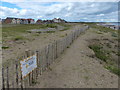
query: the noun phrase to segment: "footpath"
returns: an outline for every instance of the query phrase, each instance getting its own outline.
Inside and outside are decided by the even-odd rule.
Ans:
[[[110,72],[106,69],[103,66],[99,61],[94,58],[93,58],[89,56],[94,54],[94,52],[90,49],[88,48],[88,44],[87,40],[89,40],[98,36],[88,30],[85,34],[83,34],[76,40],[74,42],[63,54],[63,55],[56,60],[56,62],[51,65],[50,68],[41,75],[39,77],[36,85],[31,87],[32,88],[117,88],[118,86],[118,76]]]

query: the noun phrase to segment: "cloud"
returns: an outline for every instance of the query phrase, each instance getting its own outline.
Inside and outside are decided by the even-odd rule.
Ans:
[[[120,0],[0,0],[2,1],[11,3],[20,2],[118,2]]]
[[[59,17],[64,19],[68,21],[89,21],[93,22],[98,21],[108,21],[106,22],[113,21],[117,21],[118,14],[117,13],[118,8],[117,5],[119,5],[115,2],[45,2],[47,3],[39,2],[18,2],[14,2],[14,0],[9,0],[12,4],[13,3],[18,7],[21,9],[15,8],[10,8],[6,6],[7,7],[0,6],[0,13],[2,13],[2,18],[4,18],[8,16],[13,17],[29,18],[42,19],[52,19],[56,17]],[[4,1],[8,1],[8,0],[4,0]],[[21,1],[25,1],[27,0],[23,0]],[[17,0],[19,1],[21,0]]]

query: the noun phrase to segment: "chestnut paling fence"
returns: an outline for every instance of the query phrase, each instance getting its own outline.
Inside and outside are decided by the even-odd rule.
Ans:
[[[21,57],[20,58],[15,60],[15,62],[12,62],[12,66],[8,67],[10,66],[2,67],[2,87],[3,89],[8,88],[6,89],[13,88],[28,88],[28,87],[33,85],[36,84],[38,75],[42,75],[42,74],[52,63],[56,61],[59,56],[63,53],[65,49],[69,48],[69,47],[78,36],[83,32],[88,29],[88,26],[83,27],[85,28],[81,28],[77,30],[73,30],[73,32],[61,39],[55,41],[51,43],[44,48],[33,51],[28,51],[30,50],[25,51],[25,54]],[[30,73],[29,74],[29,75],[24,78],[22,78],[22,74],[20,66],[20,60],[26,59],[28,57],[33,55],[36,54],[37,58],[37,68],[36,68]]]

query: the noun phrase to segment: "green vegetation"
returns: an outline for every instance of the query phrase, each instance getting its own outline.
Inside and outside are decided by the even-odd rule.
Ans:
[[[61,35],[60,37],[65,37],[65,35]]]
[[[113,37],[118,37],[118,34],[114,32],[111,34]]]
[[[55,24],[46,24],[45,27],[53,28],[57,28],[57,25]]]
[[[16,37],[12,39],[15,41],[22,40],[26,39],[22,36],[16,36]]]
[[[56,27],[54,28],[58,27],[57,26],[53,24],[43,24],[39,25],[35,24],[29,24],[31,25],[27,24],[29,25],[20,25],[9,27],[3,27],[2,29],[3,37],[15,36],[19,35],[23,33],[28,33],[28,30],[33,29],[38,29],[51,27],[50,28]]]
[[[119,48],[116,44],[118,43],[115,43],[119,40],[120,40],[118,37],[119,35],[117,34],[119,34],[117,30],[115,30],[105,27],[96,25],[96,23],[87,23],[91,28],[92,30],[98,34],[103,34],[101,33],[105,34],[103,33],[108,33],[112,36],[110,37],[115,37],[113,38],[107,39],[101,40],[103,39],[99,40],[101,39],[96,40],[96,42],[93,42],[95,43],[89,45],[89,48],[93,50],[95,54],[95,56],[101,60],[104,64],[105,68],[109,70],[111,72],[119,76],[120,76],[120,68],[119,70],[117,63],[118,65],[117,60],[117,56],[120,56],[120,51],[117,50],[117,46]]]
[[[109,33],[114,34],[115,32],[116,36],[115,34],[116,37],[118,33],[116,30],[102,26],[95,25],[97,24],[95,23],[85,23],[88,25],[93,28],[98,30],[98,31],[106,33],[111,32]],[[114,36],[114,35],[113,34],[113,36]]]
[[[116,66],[117,67],[114,66],[109,65],[105,66],[105,68],[118,75],[119,77],[120,75],[120,69]]]
[[[67,48],[70,48],[68,45]]]
[[[106,62],[108,58],[108,56],[106,55],[104,50],[101,48],[104,48],[98,45],[90,45],[89,48],[93,50],[95,53],[96,57]]]
[[[43,24],[37,25],[39,24],[33,24],[19,25],[3,25],[2,30],[2,39],[3,37],[4,41],[9,40],[14,40],[11,38],[15,38],[16,41],[17,40],[23,39],[19,37],[17,38],[15,37],[19,36],[22,36],[22,34],[27,34],[32,32],[28,32],[28,30],[34,29],[38,29],[53,28],[57,28],[58,26],[59,25],[64,26],[65,30],[70,28],[67,28],[71,26],[63,23],[55,23],[53,24]],[[54,33],[54,31],[49,31],[46,33]],[[42,32],[37,32],[40,33]]]
[[[40,33],[39,34],[43,32],[39,31],[36,33]]]
[[[32,36],[39,36],[41,34],[36,33]]]
[[[112,48],[113,47],[109,44],[111,43],[107,43],[106,45],[108,48]]]
[[[47,33],[55,33],[55,31],[47,31]]]
[[[70,29],[70,27],[66,27],[62,30],[59,31],[65,31],[69,29]]]
[[[117,55],[120,56],[120,51],[119,52],[118,50]]]
[[[89,77],[88,76],[84,76],[85,80],[89,80]]]
[[[8,49],[10,47],[6,46],[3,46],[2,49]]]
[[[90,45],[89,48],[93,50],[95,52],[95,56],[104,62],[105,62],[105,68],[109,70],[113,73],[118,74],[116,75],[120,76],[120,70],[117,66],[117,63],[113,60],[111,60],[110,52],[111,54],[111,52],[107,50],[107,52],[102,46],[98,45]],[[119,56],[120,54],[119,50],[117,55]],[[110,46],[110,48],[111,48],[111,47]],[[114,50],[114,52],[115,52],[115,51]],[[113,52],[112,51],[112,53],[113,53]]]

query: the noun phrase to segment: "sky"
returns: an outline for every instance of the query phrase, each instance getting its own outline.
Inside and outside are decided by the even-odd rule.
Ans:
[[[118,1],[113,0],[109,0],[109,2],[104,0],[97,2],[94,0],[92,0],[92,2],[86,0],[85,2],[81,1],[67,1],[67,2],[64,0],[59,1],[55,0],[46,0],[46,2],[41,0],[42,1],[38,0],[1,0],[0,3],[0,18],[12,17],[21,18],[32,18],[36,20],[38,19],[47,20],[45,19],[61,18],[67,20],[65,21],[78,22],[113,22],[117,22],[118,20]]]

